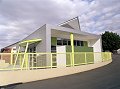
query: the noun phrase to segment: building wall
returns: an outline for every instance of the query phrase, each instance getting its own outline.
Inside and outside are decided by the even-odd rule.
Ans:
[[[12,54],[4,54],[2,55],[1,53],[0,57],[1,60],[5,60],[6,63],[10,63],[11,55]],[[4,51],[2,53],[11,53],[11,48],[8,48],[4,49]]]
[[[51,52],[51,28],[50,30],[49,26],[47,26],[46,24],[44,25],[40,28],[28,36],[22,40],[22,41],[34,39],[41,39],[43,40],[39,42],[36,47],[36,52],[40,53],[38,52],[46,53]],[[37,58],[39,60],[40,58],[42,62],[44,59],[44,64],[43,62],[42,66],[47,66],[45,65],[50,66],[50,56],[52,56],[48,54],[44,54],[42,55]]]
[[[22,41],[26,40],[37,39],[42,39],[42,41],[38,43],[38,45],[36,47],[36,52],[46,52],[46,25],[43,26],[28,36],[24,39]]]
[[[89,47],[93,47],[93,52],[101,52],[102,47],[101,46],[101,38],[97,39],[91,40],[88,41],[88,45]]]
[[[46,25],[46,52],[51,52],[51,27],[48,26],[50,25]]]
[[[28,36],[24,39],[22,41],[26,40],[37,39],[41,39],[43,40],[39,42],[36,47],[36,52],[40,53],[39,52],[45,53],[48,52],[52,51],[51,50],[51,39],[50,30],[49,28],[48,30],[46,25],[43,25],[43,26]],[[50,66],[50,55],[48,54],[44,54],[42,55],[37,57],[38,62],[37,60],[38,63],[40,58],[40,61],[43,61],[42,65],[40,64],[39,66]]]
[[[95,63],[101,62],[102,61],[102,58],[101,58],[102,57],[101,54],[99,52],[102,52],[101,38],[98,39],[95,39],[95,40],[90,40],[88,44],[89,45],[89,47],[93,47],[93,52],[96,52],[94,53],[94,58],[95,60],[94,61]],[[97,53],[98,52],[98,53]]]
[[[35,39],[42,39],[42,41],[38,43],[38,45],[36,47],[36,52],[51,52],[51,29],[48,27],[50,26],[44,25],[43,26],[28,36],[24,39],[22,41],[26,40]]]
[[[46,42],[45,40],[46,46],[46,52],[49,53],[51,52],[51,29],[47,24],[46,27],[46,36],[45,34]],[[51,58],[50,60],[51,56],[52,55],[48,54],[46,56],[47,66],[50,66],[51,64]]]

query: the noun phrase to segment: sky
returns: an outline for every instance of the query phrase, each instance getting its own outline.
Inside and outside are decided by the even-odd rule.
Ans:
[[[68,20],[77,16],[79,16],[81,30],[84,31],[97,34],[101,34],[105,31],[112,31],[117,33],[120,34],[120,0],[0,0],[0,48],[2,48],[4,47],[20,40],[27,36],[34,31],[42,26],[42,25],[47,24],[57,25],[64,21]]]

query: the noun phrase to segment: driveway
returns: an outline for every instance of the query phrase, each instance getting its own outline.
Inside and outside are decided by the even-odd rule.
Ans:
[[[62,77],[55,78],[39,81],[28,83],[8,87],[7,89],[120,89],[120,55],[113,55],[113,62],[103,67],[99,68],[89,71],[81,73],[79,73],[75,74]]]

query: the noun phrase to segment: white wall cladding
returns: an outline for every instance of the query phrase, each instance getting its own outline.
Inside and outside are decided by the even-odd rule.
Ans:
[[[47,44],[49,43],[45,40],[47,40],[46,37],[47,33],[46,35],[46,25],[43,25],[43,26],[28,36],[24,39],[21,41],[25,40],[38,39],[42,39],[42,41],[37,44],[36,48],[36,52],[47,52],[47,47],[48,49]],[[50,63],[50,55],[44,55],[43,59],[41,60],[43,60],[47,63],[44,64],[44,66],[48,65],[49,67]],[[49,36],[47,37],[50,38]],[[50,46],[49,48],[51,48]],[[50,40],[51,40],[52,39],[50,39]]]
[[[66,66],[66,54],[57,54],[57,68],[65,68]],[[66,53],[66,46],[57,46],[57,53]]]
[[[101,52],[102,51],[101,48],[102,48],[101,45],[102,47],[101,42],[101,38],[97,39],[91,40],[88,41],[88,45],[89,47],[93,47],[93,49],[94,47],[93,52]]]
[[[36,48],[36,52],[46,52],[46,25],[43,25],[43,26],[28,36],[24,39],[21,41],[25,40],[36,39],[42,39],[42,41],[38,44]]]

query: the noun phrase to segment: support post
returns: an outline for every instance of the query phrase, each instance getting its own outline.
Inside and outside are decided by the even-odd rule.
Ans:
[[[24,55],[21,67],[21,71],[24,66],[24,61],[25,62],[27,62],[26,59],[26,55],[29,43],[27,42]],[[25,63],[26,64],[28,63]]]
[[[70,33],[70,37],[72,50],[72,66],[74,66],[74,40],[73,33]]]
[[[12,66],[13,62],[13,47],[11,50],[11,58],[10,63]]]
[[[29,65],[28,60],[29,62],[28,57],[29,54],[26,53],[25,56],[26,68],[27,69],[29,69]]]
[[[21,67],[22,59],[22,54],[20,54],[20,57],[19,62],[20,60],[19,64]]]
[[[53,65],[52,60],[53,62],[52,57],[52,53],[49,55],[51,55],[51,59],[50,63],[51,62],[50,66],[52,69],[52,63]]]
[[[19,46],[16,57],[14,64],[14,68],[13,66],[14,69],[17,62],[20,50],[20,46]]]
[[[87,64],[86,53],[85,51],[84,55],[85,53],[85,64]]]
[[[31,62],[32,66],[32,70],[34,66],[34,61],[33,56],[34,58],[33,54],[31,54],[32,56],[32,64]]]

